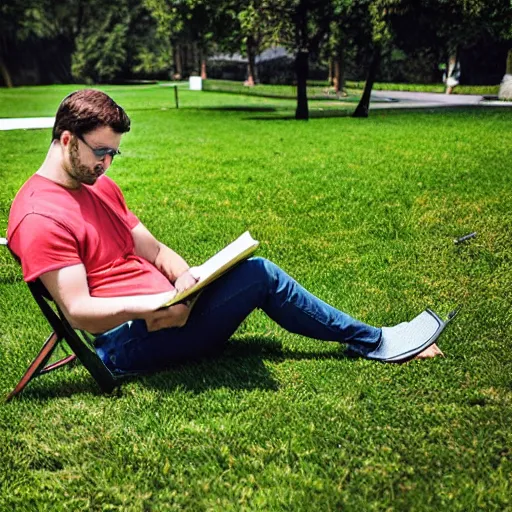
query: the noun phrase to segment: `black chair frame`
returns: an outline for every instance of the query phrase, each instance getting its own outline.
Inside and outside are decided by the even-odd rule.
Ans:
[[[94,339],[84,331],[75,331],[40,280],[28,283],[31,294],[53,330],[44,343],[42,348],[14,389],[6,396],[6,401],[10,401],[21,392],[32,379],[39,376],[70,364],[78,360],[86,368],[103,392],[110,393],[120,384],[120,377],[115,376],[104,364],[94,349]],[[47,364],[56,348],[61,345],[64,340],[73,353],[51,364]],[[4,239],[0,239],[0,245],[7,245]],[[55,310],[51,307],[52,302],[55,306]]]

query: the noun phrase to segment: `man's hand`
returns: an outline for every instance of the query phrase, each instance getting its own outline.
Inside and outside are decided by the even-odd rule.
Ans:
[[[192,276],[188,270],[182,274],[178,277],[174,283],[174,286],[177,292],[180,293],[190,288],[196,284],[197,280]]]
[[[144,315],[144,320],[146,321],[147,329],[149,332],[172,327],[183,327],[187,322],[191,309],[183,304],[178,304],[164,309],[154,311]]]

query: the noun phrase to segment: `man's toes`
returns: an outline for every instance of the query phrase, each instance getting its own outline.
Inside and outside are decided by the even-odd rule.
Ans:
[[[421,359],[432,358],[438,356],[444,356],[443,352],[442,352],[438,346],[434,343],[426,349],[424,350],[414,357],[414,359]]]

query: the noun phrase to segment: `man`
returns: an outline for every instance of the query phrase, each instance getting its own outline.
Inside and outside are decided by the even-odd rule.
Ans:
[[[191,311],[184,303],[158,310],[160,305],[195,283],[186,261],[171,249],[156,239],[127,207],[121,192],[115,183],[104,174],[119,151],[122,134],[130,130],[130,121],[123,109],[103,92],[87,89],[70,94],[63,100],[57,111],[50,149],[41,167],[22,187],[15,198],[9,215],[8,236],[10,248],[20,258],[25,281],[40,278],[73,326],[97,334],[97,352],[108,367],[117,373],[157,370],[173,363],[217,354],[243,320],[256,308],[260,308],[282,326],[292,332],[319,339],[349,343],[353,351],[371,359],[401,361],[415,357],[433,357],[441,352],[431,341],[409,339],[404,341],[398,334],[401,328],[376,328],[358,321],[326,304],[305,290],[274,264],[262,258],[250,258],[205,289]]]

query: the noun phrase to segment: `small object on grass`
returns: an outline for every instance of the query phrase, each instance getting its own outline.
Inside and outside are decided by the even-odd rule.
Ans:
[[[445,322],[446,323],[450,322],[458,314],[462,307],[463,306],[459,305],[457,307],[448,314],[447,319]]]
[[[476,237],[477,233],[476,232],[472,232],[474,233],[471,233],[456,239],[454,239],[454,242],[456,245],[464,242],[471,239]]]

